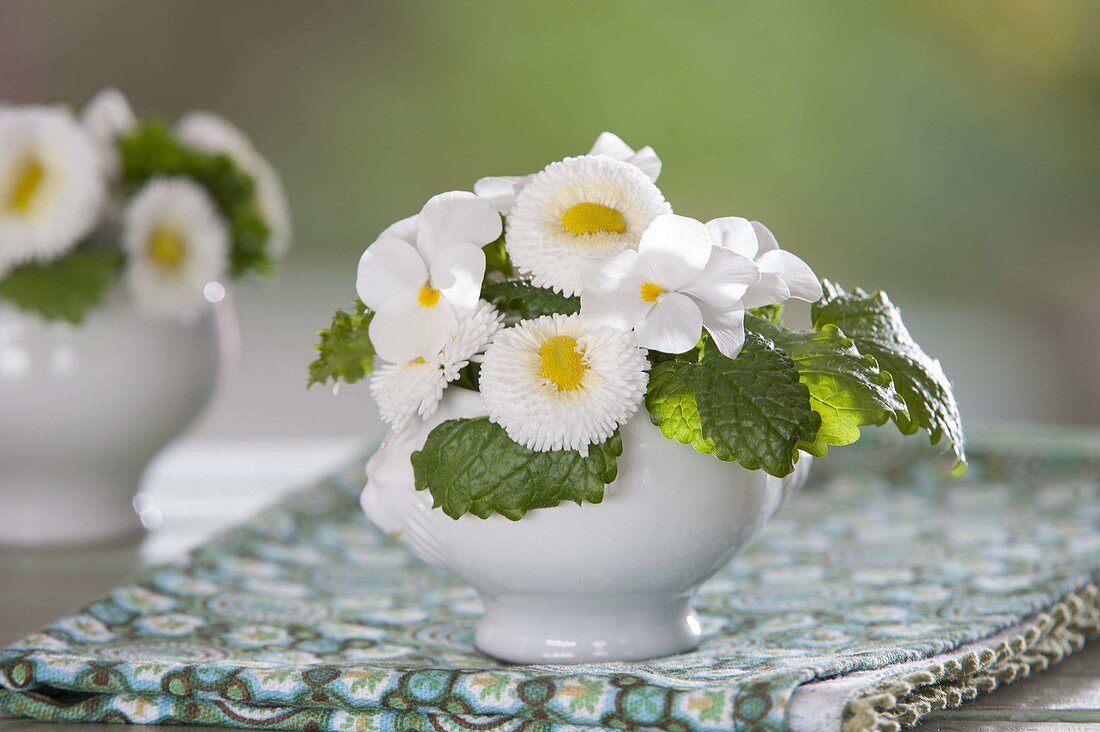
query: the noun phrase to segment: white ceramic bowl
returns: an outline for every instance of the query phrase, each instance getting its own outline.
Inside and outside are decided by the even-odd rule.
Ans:
[[[691,603],[697,587],[742,549],[805,477],[810,460],[804,455],[795,473],[782,480],[704,455],[663,437],[643,412],[622,429],[623,448],[617,480],[607,487],[603,503],[580,505],[569,503],[530,512],[518,523],[497,515],[482,520],[469,514],[455,521],[433,507],[430,494],[414,489],[410,454],[421,447],[431,429],[446,419],[484,415],[485,410],[478,393],[451,387],[434,417],[397,435],[390,433],[367,465],[368,480],[361,503],[369,519],[390,536],[400,540],[425,562],[453,571],[477,590],[487,608],[475,638],[481,651],[509,662],[536,663],[638,660],[688,651],[699,643],[700,625]]]
[[[224,354],[236,353],[236,328],[233,307],[225,300],[194,327],[144,319],[116,287],[105,304],[89,313],[82,326],[50,322],[0,305],[0,544],[53,545],[109,541],[140,532],[141,525],[131,503],[143,472],[153,457],[197,417],[215,390]]]

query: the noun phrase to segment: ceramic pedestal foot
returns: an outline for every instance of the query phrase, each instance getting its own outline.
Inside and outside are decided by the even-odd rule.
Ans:
[[[556,598],[540,596],[512,596],[485,600],[486,612],[477,629],[476,646],[482,652],[508,662],[528,664],[551,663],[573,663],[640,660],[672,655],[692,650],[699,645],[701,629],[689,596],[642,596],[595,598]]]

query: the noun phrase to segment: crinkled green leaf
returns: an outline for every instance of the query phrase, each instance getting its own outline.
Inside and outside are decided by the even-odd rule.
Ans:
[[[502,427],[482,418],[446,420],[431,431],[422,449],[412,454],[416,489],[430,491],[435,505],[455,520],[468,512],[484,519],[496,512],[512,520],[520,520],[529,510],[556,506],[565,501],[600,503],[603,498],[605,484],[612,482],[617,474],[617,459],[622,453],[621,438],[617,432],[602,444],[590,446],[588,457],[582,457],[578,451],[535,452],[513,441]]]
[[[861,354],[852,341],[835,325],[826,325],[817,332],[793,331],[781,325],[754,315],[746,315],[745,326],[748,331],[758,333],[771,341],[793,359],[798,369],[800,381],[809,388],[812,408],[821,415],[821,426],[814,441],[799,446],[815,456],[825,456],[830,445],[846,445],[856,442],[860,436],[860,426],[879,425],[906,413],[905,404],[894,387],[890,375],[881,371],[874,357]]]
[[[115,278],[122,262],[122,255],[118,250],[78,250],[45,263],[31,263],[16,268],[0,281],[0,296],[25,310],[36,313],[47,319],[62,319],[80,324],[88,311],[100,302],[107,287]]]
[[[259,211],[254,182],[249,174],[239,168],[228,155],[210,154],[186,146],[162,123],[151,120],[120,140],[124,185],[128,192],[134,193],[155,176],[186,176],[203,186],[224,216],[231,240],[230,272],[235,278],[251,271],[268,275],[275,267],[268,247],[271,231]]]
[[[836,284],[825,281],[823,299],[813,306],[812,317],[815,330],[822,330],[830,325],[838,326],[855,344],[860,353],[874,357],[882,370],[891,374],[896,389],[906,404],[907,413],[896,414],[894,420],[902,434],[912,434],[921,429],[927,430],[933,445],[945,437],[957,460],[957,467],[961,469],[966,462],[962,424],[952,387],[938,360],[931,358],[918,346],[902,322],[900,312],[883,292],[867,293],[858,289],[849,294]]]
[[[758,317],[776,324],[782,324],[782,316],[784,308],[783,303],[774,303],[747,310],[747,314]]]
[[[574,314],[580,311],[580,298],[573,296],[566,296],[551,289],[533,286],[528,279],[514,279],[484,285],[482,297],[495,305],[505,314],[524,319],[530,319],[557,313],[564,314]]]
[[[736,461],[749,470],[761,469],[780,478],[793,470],[799,444],[812,442],[821,423],[820,416],[812,409],[808,388],[799,381],[799,372],[793,360],[761,336],[748,332],[744,347],[736,359],[725,358],[712,343],[706,343],[699,361],[670,360],[661,363],[652,368],[646,399],[651,419],[668,438],[692,445],[701,452],[711,454],[724,461]]]
[[[337,310],[334,314],[330,328],[317,331],[320,339],[315,348],[319,354],[309,367],[309,378],[306,387],[331,381],[335,383],[341,381],[350,384],[361,380],[372,372],[375,350],[370,340],[368,330],[373,313],[365,307],[361,301],[357,301],[352,312]]]

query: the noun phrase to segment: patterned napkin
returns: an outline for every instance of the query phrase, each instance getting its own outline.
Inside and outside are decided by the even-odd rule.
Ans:
[[[295,730],[564,730],[586,728],[697,730],[812,728],[889,729],[1055,660],[1097,631],[1098,603],[1094,583],[1100,564],[1100,438],[1070,434],[1001,438],[976,448],[969,477],[953,482],[938,460],[923,451],[883,446],[842,451],[815,467],[811,483],[770,523],[752,549],[703,586],[698,601],[706,637],[698,652],[646,662],[560,666],[508,666],[479,655],[471,643],[481,605],[472,590],[443,573],[424,566],[366,524],[357,506],[363,462],[265,512],[177,563],[148,569],[126,585],[0,653],[0,711],[47,720],[201,724]],[[804,695],[798,688],[809,689],[847,689],[841,694]]]

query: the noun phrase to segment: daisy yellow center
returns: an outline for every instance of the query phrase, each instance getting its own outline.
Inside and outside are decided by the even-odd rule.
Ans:
[[[8,197],[8,207],[10,211],[20,214],[24,214],[32,207],[36,195],[39,191],[45,175],[44,165],[33,159],[24,164],[16,177]]]
[[[555,336],[546,341],[539,349],[542,376],[550,380],[561,390],[572,390],[578,388],[587,367],[582,361],[583,353],[578,350],[578,341],[570,336]]]
[[[441,292],[433,288],[429,285],[425,285],[419,290],[417,300],[419,305],[424,308],[434,308],[438,303],[441,297]]]
[[[177,269],[182,263],[186,255],[186,244],[184,240],[173,232],[163,228],[157,228],[152,231],[147,241],[147,253],[151,260],[163,269],[170,271]]]
[[[561,224],[565,230],[576,235],[583,235],[599,233],[625,233],[627,229],[624,217],[618,210],[601,204],[584,202],[574,205],[565,211],[561,219]]]
[[[650,282],[644,282],[640,288],[640,296],[643,301],[651,303],[655,303],[659,297],[667,291],[666,289],[656,283]]]

